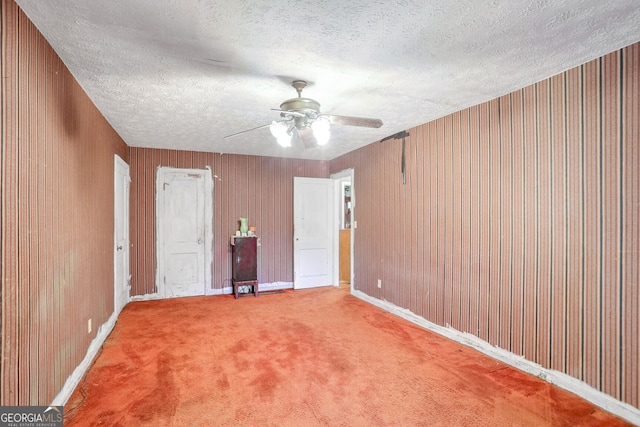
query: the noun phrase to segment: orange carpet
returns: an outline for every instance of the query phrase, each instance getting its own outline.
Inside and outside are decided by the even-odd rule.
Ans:
[[[198,297],[131,303],[125,307],[115,327],[89,371],[65,407],[65,426],[526,426],[629,425],[576,396],[361,301],[341,289],[322,288],[235,299],[231,296]]]

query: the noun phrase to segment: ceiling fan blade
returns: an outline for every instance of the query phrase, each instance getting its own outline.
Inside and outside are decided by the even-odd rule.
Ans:
[[[245,133],[263,128],[267,127],[271,125],[271,123],[270,123],[263,125],[249,129],[248,129],[235,133],[225,136],[222,138],[224,139],[232,137]]]
[[[329,119],[332,124],[344,125],[375,128],[380,128],[384,123],[379,119],[365,118],[348,116],[328,115],[324,115]]]
[[[313,136],[313,132],[310,128],[298,129],[296,127],[296,132],[298,140],[302,142],[305,148],[311,148],[317,146],[317,141],[314,135]]]

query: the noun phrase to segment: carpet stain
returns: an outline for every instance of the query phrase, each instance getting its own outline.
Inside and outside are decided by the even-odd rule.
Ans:
[[[220,389],[227,390],[230,388],[230,384],[227,377],[226,373],[223,372],[220,377],[216,380],[216,384]]]
[[[248,348],[248,344],[246,340],[242,339],[238,341],[229,349],[232,353],[235,353],[246,352]]]
[[[338,352],[334,353],[328,353],[328,372],[332,372],[336,373],[340,375],[345,375],[350,373],[355,370],[355,366],[353,362],[351,362],[348,356]]]
[[[374,314],[366,317],[367,322],[376,328],[397,338],[401,341],[407,343],[411,343],[413,340],[412,336],[407,332],[404,325],[400,325],[396,320],[391,318],[385,313],[374,313]]]
[[[133,346],[131,343],[127,343],[122,347],[123,351],[131,361],[134,365],[139,366],[143,365],[143,361],[141,357],[139,355],[138,351],[134,350]]]
[[[302,352],[299,345],[297,341],[289,341],[285,343],[286,358],[294,358],[299,357],[302,353]]]
[[[111,383],[116,384],[120,382],[129,380],[132,374],[135,375],[131,368],[132,366],[127,360],[122,362],[114,363],[107,364],[109,365],[95,366],[100,375],[96,376],[95,380],[96,379],[105,379]]]
[[[258,372],[254,380],[249,383],[254,389],[253,395],[258,397],[263,400],[272,400],[276,389],[281,381],[280,376],[278,373],[268,361],[263,360],[258,363],[257,362],[255,367]]]
[[[114,411],[105,411],[98,414],[97,419],[96,425],[101,425],[117,427],[126,425],[122,420],[123,414],[119,414]]]
[[[157,367],[155,374],[156,382],[156,386],[151,392],[147,393],[141,398],[135,401],[129,406],[128,410],[135,419],[141,422],[148,422],[155,419],[171,419],[176,410],[178,399],[174,376],[173,366],[174,360],[166,350],[158,354]]]
[[[499,384],[503,386],[508,390],[512,390],[523,395],[528,397],[541,392],[547,387],[547,383],[542,382],[531,376],[508,366],[504,366],[487,374],[487,377],[491,378]]]

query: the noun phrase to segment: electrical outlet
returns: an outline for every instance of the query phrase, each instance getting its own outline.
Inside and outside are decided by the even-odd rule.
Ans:
[[[88,333],[91,333],[92,329],[92,319],[88,319],[87,327],[88,329]]]
[[[354,220],[353,223],[353,227],[354,229],[357,228],[357,221]]]
[[[382,284],[381,279],[378,279],[377,283],[377,287],[380,288],[381,288]]]

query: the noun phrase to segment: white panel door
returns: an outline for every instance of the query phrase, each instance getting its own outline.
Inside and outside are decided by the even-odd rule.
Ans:
[[[206,185],[207,171],[173,169],[161,171],[164,179],[158,179],[158,185],[162,186],[158,205],[163,210],[159,214],[159,234],[158,238],[162,240],[163,253],[159,265],[159,275],[162,275],[159,292],[163,297],[176,297],[200,295],[205,294],[207,276],[206,247],[205,241],[207,237],[206,212],[205,206],[207,202]]]
[[[114,178],[114,290],[114,312],[118,315],[129,300],[130,292],[129,243],[129,205],[130,183],[129,168],[128,164],[119,157],[115,155]]]
[[[335,181],[331,179],[294,177],[294,289],[299,289],[332,285],[337,285],[337,267],[335,258],[338,230],[334,213],[335,201],[334,191],[335,187]]]

